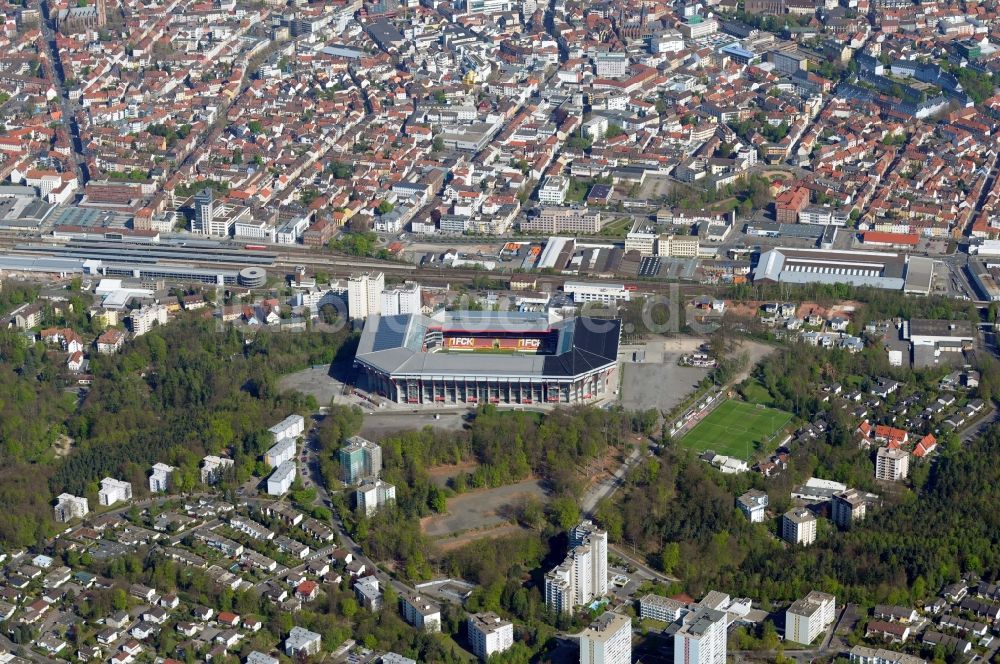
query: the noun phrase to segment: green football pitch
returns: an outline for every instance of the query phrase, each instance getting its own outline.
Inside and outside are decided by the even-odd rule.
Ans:
[[[755,443],[759,442],[765,450],[777,433],[791,420],[791,413],[731,399],[719,405],[680,440],[680,445],[699,452],[711,450],[715,453],[747,460],[752,456],[755,450]]]

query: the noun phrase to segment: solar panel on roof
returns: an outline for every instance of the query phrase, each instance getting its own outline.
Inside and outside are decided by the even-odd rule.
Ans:
[[[380,318],[379,326],[373,341],[372,351],[374,352],[403,347],[406,338],[407,326],[404,319],[408,316],[393,316]]]

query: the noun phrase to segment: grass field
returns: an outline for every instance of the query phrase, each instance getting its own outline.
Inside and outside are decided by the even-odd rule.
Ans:
[[[749,402],[755,404],[760,404],[765,406],[769,406],[773,403],[773,399],[767,389],[760,382],[754,381],[746,384],[740,388],[741,395]]]
[[[599,234],[606,237],[609,236],[623,237],[631,230],[632,224],[632,219],[629,217],[620,217],[605,225],[601,230]]]
[[[679,441],[681,445],[699,452],[711,450],[717,453],[742,459],[748,459],[760,447],[766,448],[775,434],[791,420],[791,414],[777,409],[767,408],[741,401],[727,400],[710,413]]]

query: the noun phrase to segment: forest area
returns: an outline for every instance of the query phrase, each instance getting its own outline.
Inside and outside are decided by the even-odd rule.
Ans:
[[[78,405],[75,391],[66,390],[57,378],[61,367],[47,356],[42,344],[29,344],[22,335],[0,332],[0,485],[0,539],[19,547],[33,544],[50,534],[53,526],[50,502],[61,492],[88,496],[95,505],[98,480],[109,475],[132,482],[137,496],[145,491],[148,468],[160,461],[177,467],[174,483],[179,491],[192,490],[198,478],[198,465],[203,455],[230,451],[237,463],[231,482],[245,480],[256,470],[256,459],[270,443],[265,429],[294,411],[306,414],[316,408],[310,399],[297,394],[278,394],[277,377],[313,364],[330,363],[338,353],[351,353],[353,340],[344,333],[333,334],[313,332],[289,336],[262,331],[247,339],[233,327],[221,331],[214,321],[191,317],[157,328],[128,344],[119,355],[95,355],[91,360],[92,386]],[[60,435],[73,440],[73,451],[64,459],[53,458],[50,447]]]
[[[725,477],[689,456],[669,451],[660,459],[646,461],[630,479],[627,493],[619,505],[600,505],[598,515],[613,541],[633,543],[649,553],[650,562],[684,580],[686,589],[695,596],[711,589],[754,598],[767,607],[771,601],[791,601],[813,589],[830,592],[847,601],[869,606],[879,603],[910,605],[934,595],[943,584],[958,580],[962,572],[973,571],[993,580],[1000,566],[1000,544],[996,540],[1000,519],[992,507],[1000,498],[1000,469],[982,460],[1000,454],[1000,428],[994,427],[981,439],[968,446],[947,447],[917,495],[910,494],[897,501],[888,501],[850,531],[836,533],[833,524],[822,520],[817,543],[810,547],[788,548],[774,536],[776,524],[750,524],[734,506],[733,498],[753,486],[776,493],[780,488],[749,477]],[[793,459],[790,477],[808,476],[810,463]]]
[[[464,430],[451,432],[425,429],[400,432],[376,441],[382,446],[382,479],[396,486],[396,503],[370,518],[352,510],[348,497],[339,492],[334,497],[351,533],[375,559],[389,561],[410,580],[423,580],[432,575],[440,561],[434,554],[434,546],[420,533],[419,518],[446,511],[448,498],[475,489],[500,487],[536,476],[545,483],[548,499],[545,505],[533,500],[519,506],[515,517],[529,528],[552,535],[567,530],[579,520],[577,501],[585,488],[587,463],[624,444],[627,434],[646,425],[642,414],[591,408],[559,409],[547,414],[518,411],[501,411],[490,405],[481,406]],[[321,445],[321,472],[328,487],[335,492],[342,487],[336,453],[345,439],[360,430],[361,419],[359,409],[334,405],[319,427],[318,438]],[[474,461],[472,470],[457,474],[445,488],[432,482],[427,470],[434,466]]]
[[[382,447],[383,467],[382,478],[396,486],[397,502],[369,518],[352,509],[343,491],[333,495],[351,535],[362,544],[367,553],[413,582],[444,574],[479,584],[465,607],[471,611],[493,611],[516,618],[519,641],[500,661],[525,662],[546,644],[557,629],[574,630],[582,626],[585,617],[551,614],[544,605],[542,574],[566,555],[567,531],[581,519],[578,501],[585,488],[587,464],[615,449],[624,452],[629,433],[648,427],[647,414],[589,408],[559,409],[549,413],[498,410],[492,405],[483,405],[462,431],[437,431],[429,427],[390,435],[377,441]],[[510,517],[525,529],[520,533],[500,539],[483,539],[445,553],[420,531],[420,518],[447,510],[447,499],[467,491],[516,483],[533,476],[544,480],[547,500],[527,499],[517,504]],[[334,405],[319,427],[323,478],[334,492],[342,487],[336,453],[344,439],[360,431],[360,410]],[[432,481],[427,470],[435,466],[470,462],[470,470],[459,473],[443,488]]]
[[[952,435],[940,435],[937,460],[917,464],[911,473],[912,488],[888,494],[873,481],[872,451],[859,450],[853,432],[856,425],[843,410],[821,400],[819,388],[826,381],[839,381],[845,389],[869,387],[876,376],[892,376],[905,381],[907,391],[934,391],[944,368],[912,372],[888,367],[881,349],[873,348],[856,355],[796,344],[770,356],[755,370],[753,380],[768,390],[774,406],[792,411],[806,422],[821,416],[829,423],[825,435],[792,448],[787,471],[769,481],[758,475],[724,476],[667,440],[658,458],[647,460],[629,476],[624,494],[614,502],[598,505],[598,521],[608,529],[611,540],[635,546],[646,553],[650,563],[683,579],[687,590],[695,596],[710,589],[757,598],[763,603],[792,600],[815,588],[836,594],[839,600],[870,606],[878,602],[909,605],[933,595],[943,584],[957,580],[962,572],[973,571],[992,579],[1000,568],[1000,517],[988,507],[1000,501],[1000,467],[986,461],[1000,453],[1000,427],[992,427],[984,437],[964,446]],[[852,487],[883,494],[882,506],[869,510],[866,520],[842,533],[830,522],[820,518],[817,543],[809,547],[786,547],[777,536],[778,518],[764,524],[750,524],[735,506],[734,499],[752,487],[769,492],[771,513],[778,516],[791,507],[790,489],[811,476],[843,482]],[[978,393],[989,399],[995,374],[990,371]],[[875,422],[884,413],[874,412]]]
[[[857,423],[822,398],[818,388],[829,381],[866,391],[878,376],[903,381],[903,393],[936,392],[944,368],[913,371],[890,367],[882,349],[874,345],[857,354],[793,344],[767,357],[752,373],[752,385],[765,392],[770,406],[794,413],[801,423],[821,417],[829,424],[822,436],[795,447],[785,473],[769,481],[755,474],[724,476],[668,440],[631,472],[619,493],[598,505],[596,517],[614,542],[637,547],[654,567],[682,578],[685,591],[697,597],[711,588],[756,599],[765,606],[798,598],[814,588],[837,594],[839,602],[913,604],[970,570],[994,581],[1000,568],[1000,467],[990,461],[1000,454],[1000,426],[968,445],[942,434],[936,460],[913,468],[912,488],[893,493],[859,525],[842,533],[822,518],[815,546],[789,549],[776,537],[777,523],[750,524],[735,507],[733,499],[751,488],[767,490],[774,515],[790,508],[789,490],[810,476],[840,481],[865,491],[880,492],[872,476],[872,454],[858,449],[853,433]],[[237,462],[220,486],[224,492],[265,470],[258,458],[272,442],[265,429],[291,413],[310,414],[320,406],[311,397],[278,391],[278,379],[282,374],[352,356],[356,338],[343,333],[245,333],[193,315],[150,331],[113,356],[94,355],[90,367],[94,380],[80,400],[57,355],[9,330],[0,334],[0,541],[28,547],[53,534],[51,499],[63,491],[86,496],[95,504],[98,480],[108,475],[131,481],[138,497],[145,494],[147,469],[158,461],[178,467],[172,479],[178,492],[195,489],[201,456],[226,452]],[[540,413],[479,408],[460,431],[410,430],[382,437],[383,478],[397,487],[396,503],[371,517],[354,510],[341,482],[337,453],[345,439],[360,432],[363,414],[360,408],[332,405],[318,429],[320,472],[347,529],[372,557],[409,582],[448,575],[478,584],[466,607],[470,611],[494,611],[516,619],[517,644],[501,661],[524,662],[544,649],[558,630],[578,630],[588,616],[552,615],[544,605],[542,574],[566,555],[566,531],[581,519],[579,506],[593,462],[609,454],[628,453],[631,434],[653,435],[658,414],[579,407]],[[375,615],[360,609],[348,586],[326,585],[322,599],[299,614],[296,622],[323,634],[325,646],[350,638],[429,661],[463,661],[451,636],[462,638],[458,613],[446,610],[443,635],[416,634],[392,610]],[[421,531],[420,519],[447,511],[449,499],[470,491],[503,486],[533,478],[545,483],[546,500],[523,499],[508,516],[524,529],[514,535],[442,551]],[[246,646],[286,636],[291,620],[253,593],[221,593],[204,575],[159,558],[131,556],[97,572],[184,593],[200,602],[262,617],[267,628]],[[833,287],[811,293],[820,302],[849,296],[861,303],[852,323],[855,332],[868,321],[893,317],[964,318],[976,315],[966,303]],[[981,382],[970,394],[990,401],[998,388],[993,361],[980,358]],[[467,466],[443,485],[432,480],[431,468],[454,464]],[[63,437],[72,441],[71,454],[57,459],[52,443]],[[741,290],[740,296],[781,298],[783,291]],[[735,373],[741,358],[731,358],[716,371]],[[113,605],[121,600],[110,591],[94,600]],[[3,297],[29,302],[33,294],[4,292]],[[873,421],[888,415],[882,407],[871,414]]]

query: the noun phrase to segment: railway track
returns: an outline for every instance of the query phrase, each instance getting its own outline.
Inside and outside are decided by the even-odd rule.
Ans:
[[[333,278],[346,278],[362,269],[383,271],[387,276],[414,280],[429,286],[455,285],[485,278],[505,284],[515,274],[510,272],[489,272],[484,270],[436,267],[422,267],[408,263],[327,253],[305,248],[279,248],[261,253],[259,258],[272,258],[271,262],[246,260],[248,255],[255,258],[259,255],[236,243],[212,248],[175,244],[150,245],[149,250],[155,254],[155,262],[168,266],[190,266],[209,269],[229,268],[240,269],[252,264],[263,267],[273,274],[282,272],[291,275],[296,267],[302,266],[314,272],[322,272]],[[20,233],[15,231],[0,231],[0,251],[14,255],[26,256],[81,257],[90,248],[101,252],[93,258],[108,260],[114,255],[107,251],[110,243],[90,242]],[[589,276],[516,273],[524,277],[534,276],[537,283],[536,290],[556,292],[570,279],[609,283],[636,282],[637,290],[644,293],[665,294],[704,292],[705,286],[667,282]],[[117,260],[123,262],[141,261],[120,255]],[[178,257],[174,258],[169,255],[170,249],[175,247]],[[207,260],[198,260],[197,253],[202,253]],[[45,251],[45,246],[51,246],[52,254]],[[67,251],[77,252],[68,256]]]

